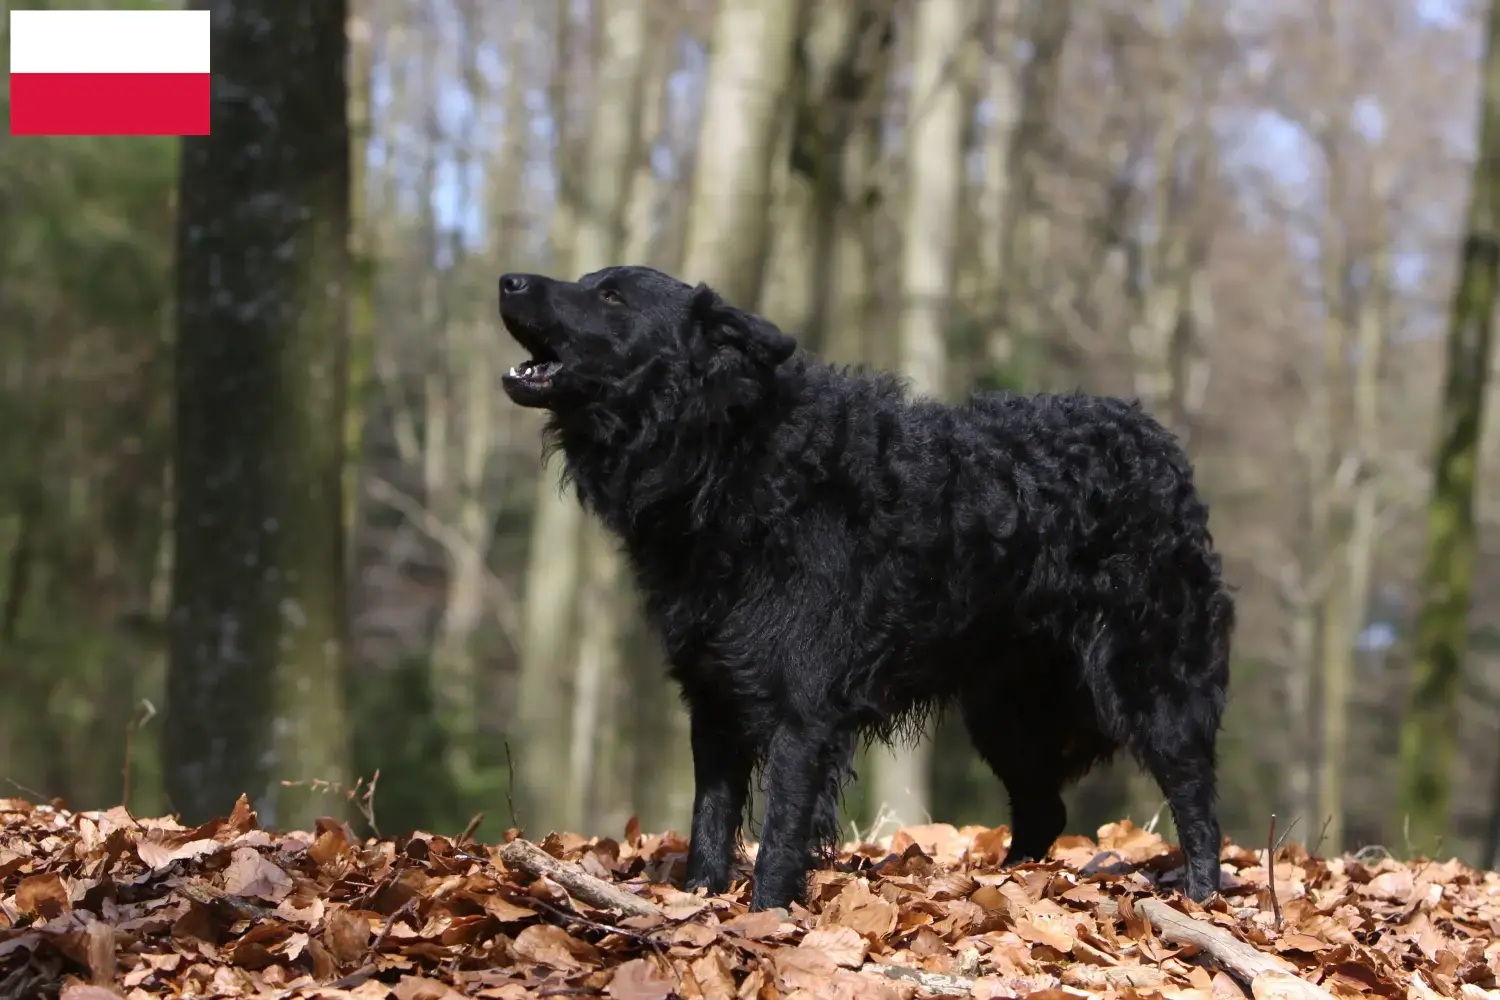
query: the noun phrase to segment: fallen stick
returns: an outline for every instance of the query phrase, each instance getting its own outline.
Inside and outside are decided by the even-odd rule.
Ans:
[[[939,995],[962,996],[971,996],[977,980],[963,976],[930,972],[909,967],[866,962],[861,966],[860,972],[879,975],[889,979],[914,983],[926,990]]]
[[[1289,963],[1260,951],[1223,928],[1190,917],[1160,900],[1148,899],[1134,902],[1133,907],[1169,940],[1197,946],[1224,969],[1250,985],[1257,1000],[1334,1000],[1329,992],[1297,976]]]
[[[535,877],[546,877],[562,886],[573,896],[598,909],[616,911],[628,916],[662,916],[662,911],[654,904],[584,872],[579,867],[560,862],[529,841],[518,839],[507,844],[501,849],[500,856],[507,867],[517,869]]]

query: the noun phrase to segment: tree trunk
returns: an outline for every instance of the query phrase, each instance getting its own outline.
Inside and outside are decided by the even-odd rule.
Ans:
[[[839,298],[838,244],[840,218],[848,211],[846,150],[866,114],[866,105],[874,87],[881,82],[893,15],[892,0],[835,0],[815,5],[796,49],[792,107],[785,121],[775,163],[777,225],[772,236],[771,269],[761,305],[773,320],[798,336],[808,348],[821,352],[826,349],[830,322]]]
[[[770,184],[770,214],[773,220],[766,252],[767,261],[759,309],[773,322],[802,339],[811,348],[807,327],[811,303],[818,292],[813,281],[811,243],[815,205],[814,177],[797,162],[805,154],[801,123],[808,117],[808,105],[815,100],[810,91],[809,70],[805,56],[796,59],[788,103],[792,105],[778,128]]]
[[[576,647],[577,606],[582,566],[581,535],[585,514],[574,498],[563,493],[558,466],[541,470],[534,502],[525,586],[516,721],[522,739],[517,754],[518,787],[514,796],[520,819],[532,835],[541,836],[565,822],[567,787],[556,778],[565,771],[570,752],[569,728]],[[578,220],[576,150],[572,147],[566,83],[570,69],[572,30],[570,5],[560,4],[554,7],[555,59],[548,88],[548,99],[556,148],[553,159],[559,194],[548,226],[552,267],[560,272],[572,269],[574,239]]]
[[[373,338],[374,248],[368,209],[367,164],[371,131],[372,33],[367,0],[347,0],[351,5],[348,24],[349,52],[350,231],[349,348],[349,383],[345,419],[345,467],[343,475],[345,539],[347,543],[357,536],[361,504],[360,473],[364,463],[365,400],[372,380]],[[350,579],[356,571],[355,545],[346,543],[345,566]]]
[[[573,271],[580,275],[618,262],[627,242],[626,225],[637,165],[645,144],[643,122],[649,18],[647,0],[601,0],[599,10],[602,45],[597,89],[582,176],[585,195],[576,233]],[[629,586],[618,544],[595,520],[585,523],[581,551],[585,574],[581,584],[580,647],[577,663],[569,763],[568,829],[596,831],[601,794],[597,764],[602,754],[611,757],[621,750],[620,726],[624,715],[613,701],[607,714],[605,694],[619,689],[624,666],[622,646],[630,618]]]
[[[1318,622],[1317,609],[1309,595],[1300,592],[1286,595],[1281,605],[1287,617],[1289,671],[1286,690],[1289,721],[1294,734],[1285,772],[1286,803],[1292,814],[1304,816],[1309,829],[1303,831],[1308,845],[1323,821],[1314,784],[1314,765],[1311,726],[1313,707]]]
[[[884,192],[876,175],[881,153],[881,130],[886,82],[894,39],[893,10],[887,5],[873,11],[856,56],[849,65],[854,73],[848,89],[858,88],[866,97],[847,123],[851,134],[845,139],[838,161],[829,167],[837,172],[838,210],[827,235],[833,280],[833,292],[827,304],[828,315],[814,318],[814,328],[820,333],[826,358],[840,364],[872,363],[873,290],[880,262],[876,232]]]
[[[632,169],[631,184],[625,216],[625,236],[619,259],[625,263],[653,265],[660,263],[659,217],[663,199],[664,181],[653,161],[653,151],[662,134],[666,108],[666,83],[671,68],[670,47],[659,37],[672,27],[669,21],[659,15],[647,22],[655,41],[649,41],[641,86],[639,121],[639,136],[636,161]]]
[[[990,51],[985,53],[984,72],[984,95],[990,107],[982,143],[984,168],[977,202],[978,232],[977,264],[979,284],[976,312],[985,319],[988,331],[984,339],[984,361],[992,377],[1008,373],[1014,359],[1014,344],[1011,330],[998,313],[1000,294],[1006,276],[1005,239],[1006,213],[1011,200],[1013,158],[1010,152],[1018,139],[1019,95],[1012,60],[1001,49],[1013,40],[1013,34],[996,24]]]
[[[1500,263],[1500,3],[1492,3],[1489,13],[1481,99],[1481,120],[1466,231],[1447,339],[1447,371],[1440,409],[1432,492],[1428,510],[1428,535],[1421,610],[1418,616],[1410,700],[1401,731],[1398,788],[1398,823],[1405,823],[1413,850],[1433,850],[1448,833],[1452,800],[1451,782],[1458,711],[1457,700],[1468,636],[1468,618],[1476,555],[1474,495]]]
[[[573,677],[573,699],[556,707],[571,710],[539,716],[523,696],[522,723],[528,731],[528,792],[532,802],[522,816],[540,832],[547,827],[576,830],[590,827],[598,747],[619,742],[601,731],[605,691],[614,689],[621,671],[621,637],[628,612],[619,552],[596,523],[586,522],[575,498],[553,496],[537,515],[540,524],[573,536],[559,541],[575,564],[567,573],[539,568],[559,554],[546,544],[533,549],[532,569],[550,576],[553,588],[528,595],[528,617],[545,616],[565,633],[531,637],[562,654],[565,634],[579,628],[577,653],[523,663],[523,693],[534,696],[563,676]],[[617,263],[625,244],[626,212],[642,141],[641,124],[648,14],[642,0],[608,0],[600,4],[602,42],[597,92],[575,201],[570,277]],[[555,790],[557,810],[539,810],[548,790]],[[550,611],[535,606],[543,600],[558,602]],[[581,603],[584,613],[560,610]],[[555,703],[556,694],[546,693],[546,702]],[[557,508],[560,504],[569,508],[566,517]]]
[[[617,591],[628,628],[618,637],[626,667],[613,710],[615,731],[622,741],[612,774],[616,786],[598,799],[600,829],[616,833],[633,813],[647,830],[656,830],[688,816],[693,795],[687,712],[664,668],[661,648],[635,605],[628,575],[622,574]],[[658,225],[667,194],[666,183],[652,162],[653,148],[662,136],[666,115],[666,81],[672,66],[667,41],[676,25],[658,6],[648,24],[649,36],[639,118],[639,140],[626,213],[626,235],[621,260],[677,270]]]
[[[697,143],[680,273],[684,281],[708,283],[732,304],[749,309],[761,308],[770,231],[773,167],[785,106],[792,87],[795,47],[803,21],[806,0],[721,0],[712,30],[707,85]]]
[[[342,483],[350,171],[346,78],[346,4],[343,0],[300,6],[269,0],[212,0],[215,77],[212,136],[184,138],[180,190],[176,372],[175,538],[168,713],[163,729],[168,795],[187,823],[228,811],[241,791],[250,794],[267,825],[307,826],[318,814],[339,813],[342,799],[278,787],[279,779],[345,781],[347,742],[342,688],[345,640]]]
[[[939,398],[948,396],[947,321],[955,277],[954,243],[961,190],[965,105],[955,66],[973,24],[974,8],[962,0],[925,0],[914,13],[913,90],[908,113],[906,178],[901,269],[901,369],[919,393]],[[924,822],[929,812],[930,792],[929,782],[930,740],[913,747],[872,753],[876,807],[890,810],[903,825]]]
[[[1031,346],[1043,342],[1041,300],[1044,296],[1041,276],[1050,238],[1050,221],[1038,205],[1037,190],[1045,162],[1045,146],[1050,134],[1059,85],[1063,49],[1072,25],[1073,0],[1038,0],[1032,5],[1028,35],[1032,54],[1020,73],[1020,108],[1007,153],[1008,180],[1001,224],[1001,247],[998,257],[1002,278],[999,317],[988,351],[993,369],[1009,366],[1011,382],[1034,388],[1041,368]]]
[[[794,47],[801,21],[803,0],[722,0],[715,24],[693,181],[682,273],[684,280],[707,282],[738,307],[754,309],[760,305],[769,241],[772,162],[793,70]]]
[[[1353,387],[1354,455],[1357,465],[1342,564],[1343,577],[1335,581],[1325,607],[1324,634],[1321,774],[1318,817],[1327,824],[1323,850],[1336,854],[1344,848],[1344,776],[1348,766],[1350,730],[1350,702],[1357,663],[1358,640],[1366,619],[1377,541],[1377,474],[1380,442],[1379,405],[1389,314],[1389,245],[1383,218],[1388,209],[1386,171],[1378,169],[1370,215],[1375,221],[1369,283],[1357,314],[1357,364]]]
[[[563,828],[565,786],[557,779],[566,766],[570,750],[571,667],[575,662],[575,635],[581,563],[580,536],[585,513],[575,499],[561,494],[557,471],[542,470],[530,532],[530,552],[525,583],[521,660],[517,693],[516,726],[522,737],[516,755],[518,817],[531,837]]]

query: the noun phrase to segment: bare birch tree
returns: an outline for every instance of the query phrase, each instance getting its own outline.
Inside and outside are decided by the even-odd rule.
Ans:
[[[778,138],[793,80],[794,49],[803,23],[804,0],[722,0],[711,33],[707,86],[697,143],[680,274],[684,281],[708,283],[729,301],[742,308],[760,309],[771,233],[772,178]],[[704,720],[692,720],[690,737],[697,757],[699,741],[717,737],[704,728]]]
[[[958,60],[974,26],[975,8],[961,0],[926,0],[914,10],[913,86],[909,104],[901,276],[901,369],[918,393],[943,399],[949,394],[947,331],[950,299],[955,281],[955,242],[962,177],[965,101],[958,81]],[[930,743],[924,742],[918,746],[874,753],[872,758],[875,800],[904,823],[922,822],[928,815]]]
[[[792,77],[794,50],[803,12],[803,0],[722,0],[711,40],[707,87],[693,179],[682,271],[685,281],[705,281],[741,308],[759,308],[769,247],[772,164]]]
[[[539,477],[532,518],[525,583],[516,723],[524,746],[517,764],[519,786],[516,798],[524,822],[541,830],[559,829],[566,815],[568,786],[557,779],[572,758],[571,716],[577,648],[576,633],[583,556],[582,542],[585,514],[574,498],[564,495],[555,464]],[[555,11],[556,53],[549,88],[549,103],[556,146],[553,159],[559,194],[550,223],[549,240],[558,269],[571,266],[577,211],[576,150],[572,147],[567,80],[571,67],[571,41],[574,33],[569,5],[558,4]]]
[[[635,172],[645,138],[641,130],[647,53],[648,11],[647,0],[599,0],[598,11],[601,41],[597,86],[582,169],[571,271],[576,276],[619,262],[627,240],[626,223]],[[610,727],[600,725],[606,717],[605,701],[620,689],[625,635],[631,612],[628,584],[617,542],[595,521],[587,520],[583,528],[579,651],[575,674],[563,828],[575,830],[593,829],[597,823],[596,770],[601,749],[618,749],[618,712],[609,713]]]

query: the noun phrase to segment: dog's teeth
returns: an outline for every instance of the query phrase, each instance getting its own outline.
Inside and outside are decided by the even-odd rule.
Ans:
[[[518,373],[516,367],[512,366],[509,370],[508,375],[511,377],[517,377]]]

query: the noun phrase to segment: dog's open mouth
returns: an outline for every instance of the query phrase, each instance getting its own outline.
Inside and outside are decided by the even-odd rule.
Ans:
[[[502,320],[513,338],[530,355],[528,359],[510,368],[502,377],[503,388],[512,400],[523,406],[549,406],[560,387],[557,383],[564,366],[563,359],[549,341],[546,325],[536,322],[528,316],[514,316],[514,309],[507,310],[502,299]]]
[[[563,367],[560,361],[529,359],[510,369],[505,378],[531,388],[542,389],[549,388],[554,377]]]

